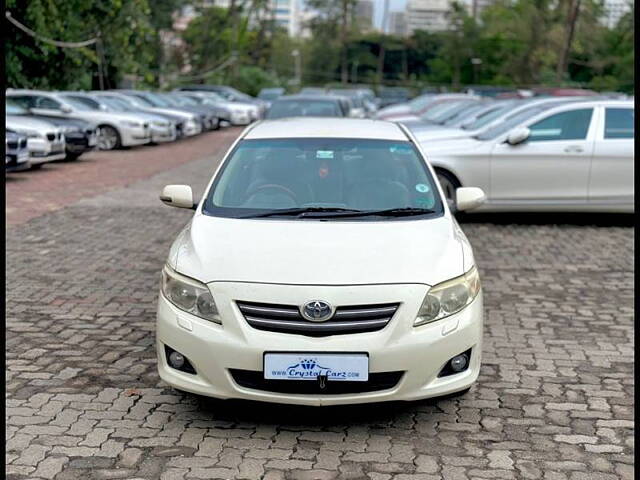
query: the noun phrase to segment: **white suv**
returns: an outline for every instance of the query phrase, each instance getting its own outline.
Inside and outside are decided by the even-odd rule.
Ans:
[[[157,318],[157,349],[160,378],[177,389],[219,398],[237,398],[310,405],[327,405],[394,400],[412,400],[466,391],[479,376],[483,323],[483,296],[471,246],[448,208],[433,171],[410,132],[398,124],[371,120],[295,118],[261,122],[244,130],[212,178],[202,200],[194,204],[191,188],[184,185],[165,186],[160,199],[171,206],[195,209],[194,216],[174,242],[162,273]],[[458,190],[458,210],[473,208],[482,202],[485,194],[475,187]]]

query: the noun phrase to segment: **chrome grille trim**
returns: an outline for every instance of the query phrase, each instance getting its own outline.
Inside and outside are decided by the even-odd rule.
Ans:
[[[354,305],[338,307],[333,317],[323,322],[314,322],[306,320],[301,314],[298,306],[292,305],[279,305],[237,301],[237,306],[250,326],[257,329],[282,333],[300,334],[310,336],[323,336],[353,333],[361,333],[382,330],[392,318],[400,304],[362,305]]]

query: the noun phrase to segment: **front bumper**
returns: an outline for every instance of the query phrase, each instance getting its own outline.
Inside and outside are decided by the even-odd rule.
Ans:
[[[66,155],[65,149],[66,145],[64,141],[56,141],[52,142],[46,139],[38,138],[28,138],[28,148],[30,156],[30,161],[31,165],[35,165],[52,161],[64,159]]]
[[[148,144],[152,141],[152,137],[150,128],[148,127],[128,127],[120,129],[121,140],[122,146],[128,147],[129,146],[135,146]]]
[[[31,168],[31,164],[29,154],[27,150],[23,150],[16,154],[7,153],[6,155],[5,172],[15,172],[20,171],[27,170]]]
[[[177,131],[176,126],[173,124],[167,127],[163,127],[152,125],[151,130],[152,141],[155,143],[170,142],[176,140],[177,136]]]
[[[466,389],[477,379],[480,367],[483,323],[482,291],[472,303],[456,315],[419,327],[413,327],[413,322],[428,287],[416,284],[339,287],[248,284],[225,282],[210,283],[224,325],[214,324],[177,309],[160,293],[157,318],[157,338],[158,369],[161,378],[175,388],[217,398],[236,398],[262,401],[316,406],[403,400],[414,400],[443,395]],[[378,391],[332,395],[279,393],[243,387],[233,380],[230,369],[262,371],[264,351],[321,353],[338,352],[368,352],[370,373],[403,371],[401,379],[394,387]],[[235,304],[236,299],[267,303],[300,305],[312,298],[317,298],[319,290],[323,299],[334,305],[346,305],[400,302],[400,306],[387,326],[376,332],[316,337],[262,331],[250,327]],[[449,359],[469,349],[473,350],[468,370],[439,379],[438,374]],[[181,372],[168,366],[165,356],[164,344],[185,355],[196,370],[196,375]]]
[[[232,125],[247,125],[252,122],[252,117],[249,111],[245,111],[241,112],[232,112],[230,120]]]
[[[66,152],[71,154],[78,155],[94,149],[97,142],[95,136],[80,132],[76,133],[65,133]]]

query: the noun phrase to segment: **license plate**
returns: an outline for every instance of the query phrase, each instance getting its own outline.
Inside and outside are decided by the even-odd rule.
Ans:
[[[328,381],[368,381],[368,357],[367,353],[339,354],[302,353],[264,353],[264,378],[282,380],[317,380],[319,376],[326,376]]]

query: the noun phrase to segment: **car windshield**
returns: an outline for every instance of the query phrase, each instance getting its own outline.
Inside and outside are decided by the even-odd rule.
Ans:
[[[7,100],[5,104],[5,114],[8,115],[24,115],[29,114],[29,111],[21,107],[15,103],[10,101],[11,100]]]
[[[99,97],[100,101],[106,105],[114,111],[121,111],[130,112],[135,110],[124,101],[117,99],[109,97],[103,97]]]
[[[434,123],[443,124],[447,120],[455,116],[461,112],[466,112],[475,107],[476,107],[479,102],[473,100],[471,101],[461,101],[451,105],[451,107],[442,111],[438,114],[433,116],[431,119]]]
[[[82,98],[82,101],[80,98],[63,95],[60,97],[67,103],[77,110],[86,111],[95,110],[99,110],[99,104],[89,99]]]
[[[423,121],[434,122],[442,114],[459,105],[461,101],[456,99],[454,100],[444,100],[437,103],[433,105],[428,105],[426,110],[420,117]]]
[[[474,103],[458,110],[441,123],[442,125],[449,126],[458,126],[468,118],[474,116],[483,111],[489,110],[493,106],[489,106],[484,102],[472,102]]]
[[[491,122],[505,114],[514,108],[519,103],[513,102],[509,102],[501,107],[489,111],[483,114],[478,116],[476,119],[462,125],[463,130],[478,130],[487,125]]]
[[[172,106],[166,101],[159,96],[150,92],[148,92],[144,94],[141,94],[138,98],[142,97],[144,95],[143,99],[144,98],[154,106],[164,108]]]
[[[421,110],[425,107],[430,103],[434,101],[435,99],[434,95],[430,94],[426,94],[419,97],[417,97],[409,102],[410,109],[415,112]]]
[[[151,107],[155,107],[156,105],[150,101],[140,96],[134,95],[125,95],[126,100],[134,106]]]
[[[281,92],[279,91],[263,91],[259,93],[258,98],[270,101],[275,99],[281,96]]]
[[[545,104],[533,106],[529,108],[515,112],[511,115],[506,117],[503,122],[480,133],[473,138],[480,140],[491,140],[507,132],[529,118],[530,118],[546,110],[552,106],[558,105],[554,103],[545,103]]]
[[[296,138],[292,139],[255,139],[243,140],[236,146],[210,190],[204,205],[204,214],[238,218],[290,216],[295,213],[295,218],[337,218],[370,220],[413,215],[441,215],[443,208],[434,180],[419,153],[409,141],[331,138]]]
[[[337,102],[324,100],[276,100],[269,109],[266,114],[266,119],[273,119],[289,117],[303,116],[326,117],[337,117],[342,116]]]

